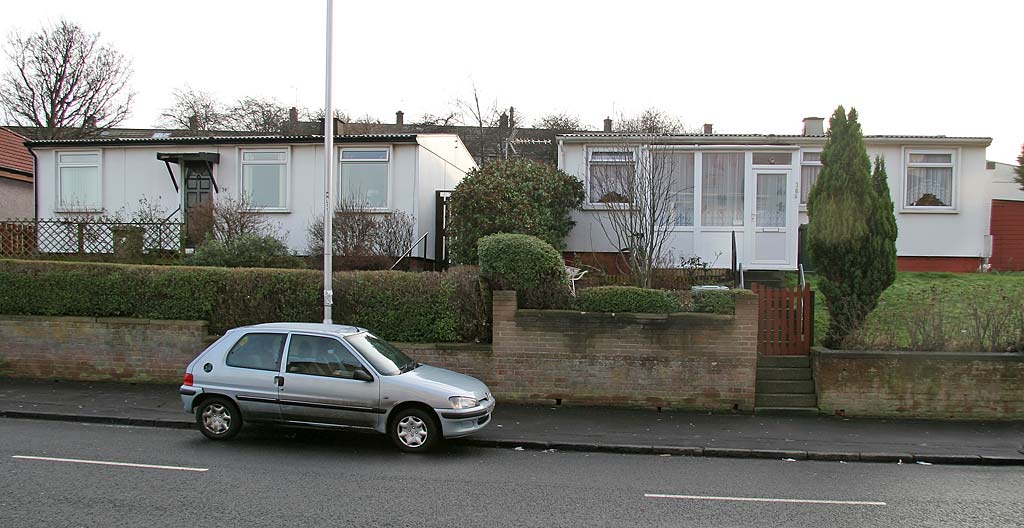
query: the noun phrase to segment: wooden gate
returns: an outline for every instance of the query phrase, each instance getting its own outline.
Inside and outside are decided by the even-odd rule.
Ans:
[[[763,355],[808,355],[813,342],[814,294],[809,287],[778,288],[768,287],[755,283],[751,290],[758,295],[759,303],[758,352]]]

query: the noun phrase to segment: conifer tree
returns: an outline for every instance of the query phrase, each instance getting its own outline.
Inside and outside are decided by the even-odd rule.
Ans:
[[[1017,159],[1018,166],[1016,169],[1016,180],[1019,185],[1020,183],[1020,189],[1024,191],[1024,146],[1022,146],[1022,150],[1020,154]]]
[[[840,105],[830,119],[830,131],[821,155],[823,169],[808,199],[808,246],[819,277],[819,289],[824,295],[829,308],[830,324],[825,346],[840,347],[846,335],[860,327],[868,314],[876,306],[879,296],[895,279],[895,246],[896,226],[883,162],[879,161],[872,176],[871,163],[863,143],[863,137],[856,110],[852,108],[848,115]]]

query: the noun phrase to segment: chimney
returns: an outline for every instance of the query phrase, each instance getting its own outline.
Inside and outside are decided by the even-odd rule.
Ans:
[[[509,126],[513,128],[517,127],[516,126],[515,114],[514,107],[510,106],[509,111]]]
[[[96,128],[97,126],[97,118],[94,116],[87,116],[84,121],[84,127],[87,128]]]
[[[292,124],[297,124],[298,120],[298,115],[299,115],[297,107],[292,106],[289,110],[289,122]]]
[[[333,135],[344,135],[344,122],[340,118],[334,117],[333,120]]]
[[[825,118],[817,117],[807,117],[803,119],[803,136],[824,136],[823,122]]]
[[[612,132],[612,120],[609,116],[604,119],[603,126],[604,126],[603,131],[606,132]]]
[[[198,115],[194,114],[188,118],[189,130],[193,132],[198,132],[199,128],[199,120]]]
[[[714,134],[713,129],[713,124],[707,123],[706,122],[703,126],[703,134],[708,135]]]
[[[499,128],[508,128],[509,126],[509,118],[508,114],[503,112],[499,117]]]
[[[404,112],[400,110],[396,112],[396,116],[395,123],[398,125],[404,125]]]

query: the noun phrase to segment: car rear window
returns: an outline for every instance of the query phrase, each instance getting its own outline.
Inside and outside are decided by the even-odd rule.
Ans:
[[[280,366],[281,354],[285,340],[287,334],[271,333],[248,333],[239,339],[229,352],[226,358],[226,364],[235,367],[273,371],[278,371]]]

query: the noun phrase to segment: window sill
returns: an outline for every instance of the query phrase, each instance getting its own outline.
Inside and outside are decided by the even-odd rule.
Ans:
[[[709,232],[713,231],[722,232],[737,231],[744,230],[746,226],[742,225],[735,225],[733,226],[701,226],[700,229],[702,231]]]
[[[396,212],[391,208],[364,208],[358,211],[347,211],[347,212],[352,213],[359,212],[357,213],[372,214],[388,214]],[[342,215],[346,213],[346,211],[339,211],[335,211],[335,215],[338,216]]]
[[[959,209],[948,207],[904,207],[899,210],[899,214],[959,214]]]
[[[606,203],[585,203],[580,210],[601,211],[617,210],[622,211],[628,209],[628,204],[624,203],[618,203],[614,204]]]
[[[288,214],[292,211],[286,208],[250,208],[243,211],[243,213],[256,214]]]
[[[105,209],[101,207],[97,208],[55,208],[54,211],[56,213],[68,213],[79,214],[83,213],[92,214],[102,214],[107,213]]]

